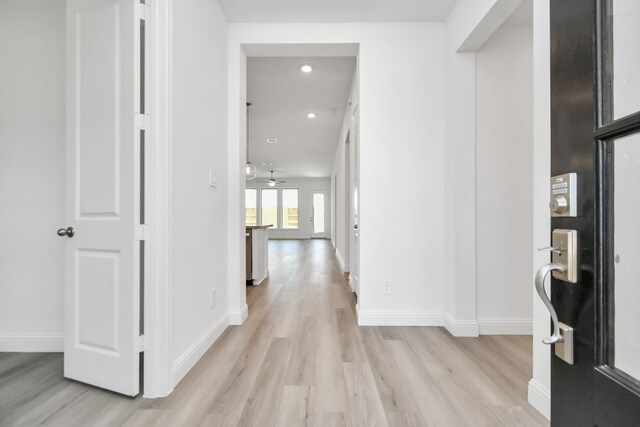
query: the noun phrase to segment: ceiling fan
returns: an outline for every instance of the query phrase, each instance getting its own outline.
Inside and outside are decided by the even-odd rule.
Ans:
[[[273,169],[271,172],[271,176],[269,180],[265,180],[259,181],[257,182],[262,182],[267,183],[270,187],[274,187],[275,185],[284,183],[287,181],[276,180],[273,175],[274,173]]]

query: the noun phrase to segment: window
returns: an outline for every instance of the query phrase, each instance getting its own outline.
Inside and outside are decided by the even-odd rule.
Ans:
[[[298,204],[298,189],[282,189],[282,229],[298,229],[299,225]]]
[[[258,194],[256,189],[245,189],[245,222],[247,226],[253,226],[258,225],[257,218],[257,194]]]
[[[261,225],[271,225],[275,228],[278,228],[278,193],[277,189],[261,189]]]

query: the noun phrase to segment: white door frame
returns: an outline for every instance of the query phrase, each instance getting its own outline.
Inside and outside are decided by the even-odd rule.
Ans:
[[[360,279],[360,267],[359,246],[361,230],[360,221],[361,216],[360,207],[360,184],[359,175],[360,167],[359,163],[360,155],[359,151],[360,147],[359,134],[359,100],[354,100],[354,105],[350,123],[349,140],[349,148],[350,152],[349,159],[350,163],[349,170],[349,184],[350,206],[349,210],[350,216],[349,224],[350,248],[350,254],[349,258],[350,266],[349,284],[353,292],[359,297]]]
[[[145,45],[145,112],[149,117],[145,131],[145,186],[144,190],[145,222],[148,226],[145,231],[144,242],[144,316],[144,350],[143,396],[150,398],[168,396],[173,389],[173,375],[171,354],[171,196],[171,91],[172,32],[171,28],[172,0],[146,0]]]
[[[171,232],[172,200],[171,193],[172,171],[171,158],[172,150],[171,131],[172,127],[171,102],[171,86],[172,34],[171,21],[173,0],[147,0],[147,18],[145,24],[146,54],[146,73],[145,77],[146,111],[150,118],[150,124],[145,132],[145,221],[148,225],[149,235],[145,236],[144,283],[144,353],[143,396],[149,398],[168,396],[173,391],[173,375],[171,355],[171,300],[172,296],[171,265]]]
[[[318,36],[317,34],[306,38],[295,31],[287,35],[267,35],[261,34],[259,39],[248,38],[239,29],[230,29],[228,44],[228,136],[227,141],[228,189],[228,247],[229,325],[242,325],[248,316],[248,307],[246,303],[246,273],[244,191],[246,187],[244,168],[246,161],[246,48],[250,50],[252,56],[259,56],[256,52],[269,52],[269,56],[308,56],[309,52],[301,53],[300,44],[306,44],[315,50],[317,56],[335,56],[334,46],[340,46],[342,56],[346,50],[351,50],[360,62],[360,42],[349,36],[338,37],[334,35]],[[277,50],[281,54],[274,54]]]

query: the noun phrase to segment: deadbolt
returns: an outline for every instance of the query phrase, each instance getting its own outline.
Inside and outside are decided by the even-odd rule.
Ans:
[[[73,227],[69,227],[67,228],[62,228],[57,230],[57,235],[62,237],[67,236],[65,237],[71,238],[75,235]]]
[[[551,178],[550,189],[550,201],[549,206],[552,217],[574,217],[578,216],[577,207],[577,173],[567,173],[569,174],[558,175]]]
[[[550,203],[550,209],[554,212],[558,214],[562,214],[566,212],[568,207],[568,203],[567,199],[563,196],[556,196]]]

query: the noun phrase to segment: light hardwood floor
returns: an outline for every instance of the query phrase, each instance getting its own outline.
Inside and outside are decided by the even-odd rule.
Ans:
[[[230,327],[167,399],[126,398],[62,378],[62,358],[60,354],[0,354],[0,425],[113,426],[246,426],[541,426],[547,426],[548,422],[527,403],[527,382],[531,376],[531,338],[526,336],[465,338],[453,338],[441,327],[356,327],[355,300],[339,269],[329,242],[324,240],[307,241],[274,241],[270,243],[271,278],[264,285],[247,287],[249,318],[243,326]]]

